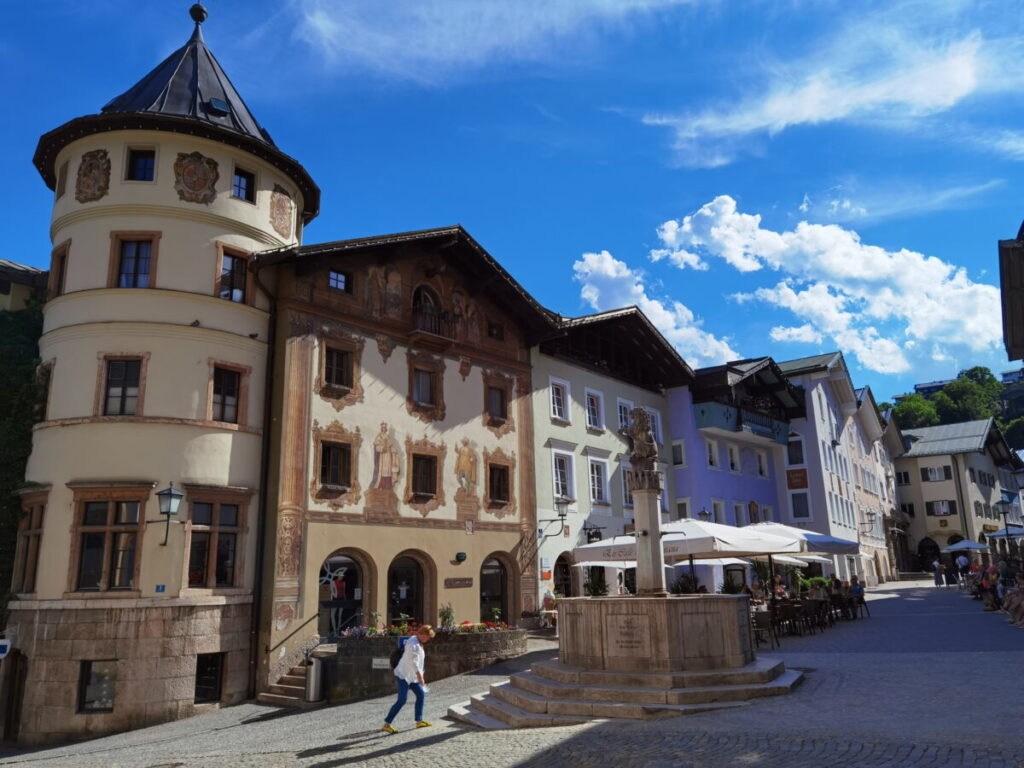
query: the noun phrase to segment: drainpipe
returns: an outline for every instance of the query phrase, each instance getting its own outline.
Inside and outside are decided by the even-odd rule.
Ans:
[[[259,637],[264,579],[264,569],[268,498],[269,465],[271,444],[272,386],[275,355],[277,305],[275,297],[261,280],[257,266],[253,264],[254,282],[270,301],[268,324],[267,356],[264,389],[263,430],[261,450],[260,489],[255,566],[255,578],[250,629],[250,649],[248,689],[247,695],[250,699],[256,696],[259,655]]]
[[[967,512],[966,507],[963,501],[963,493],[960,472],[956,454],[951,454],[951,458],[953,463],[955,483],[957,491],[958,503],[960,510],[961,521],[963,526],[963,534],[965,539],[971,538],[967,522]]]

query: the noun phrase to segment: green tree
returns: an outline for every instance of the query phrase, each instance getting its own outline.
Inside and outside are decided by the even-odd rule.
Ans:
[[[38,377],[39,354],[38,342],[42,329],[42,306],[37,304],[20,311],[0,311],[0,599],[5,602],[9,587],[18,526],[21,515],[20,501],[13,492],[24,486],[25,468],[31,448],[32,428],[41,415],[45,389]]]
[[[1015,419],[1009,422],[1002,431],[1005,438],[1010,448],[1014,450],[1019,450],[1024,449],[1024,416]]]
[[[1002,386],[988,368],[978,366],[964,371],[932,398],[941,423],[946,424],[997,417],[1001,413],[1000,396]]]
[[[910,429],[933,426],[939,423],[939,417],[933,402],[919,394],[915,393],[902,398],[894,409],[894,415],[899,426],[903,429]]]

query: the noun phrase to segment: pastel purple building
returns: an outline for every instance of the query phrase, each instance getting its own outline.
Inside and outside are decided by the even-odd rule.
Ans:
[[[675,496],[675,517],[688,517],[739,526],[767,520],[784,520],[780,512],[786,502],[785,458],[790,430],[790,420],[804,416],[804,397],[799,388],[792,386],[770,356],[696,370],[693,386],[675,388],[668,392]],[[724,572],[701,566],[697,577],[711,590],[726,579],[742,579],[743,568]]]

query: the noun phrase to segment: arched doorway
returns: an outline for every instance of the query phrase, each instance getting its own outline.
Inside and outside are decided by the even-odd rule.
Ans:
[[[409,556],[401,556],[392,561],[388,571],[388,623],[393,624],[407,621],[421,623],[425,621],[424,600],[425,583],[423,569],[417,560]]]
[[[367,598],[366,570],[354,553],[339,550],[327,558],[322,565],[319,577],[319,614],[318,635],[329,637],[337,637],[342,630],[365,623],[364,616],[364,602]]]
[[[565,597],[574,597],[571,564],[565,555],[561,555],[556,559],[553,576],[555,591],[558,595]]]
[[[964,537],[958,534],[955,534],[948,537],[947,542],[947,546],[951,546],[959,542],[964,540]]]
[[[509,622],[509,595],[508,572],[504,564],[498,559],[493,556],[484,561],[481,567],[480,578],[480,620],[484,622],[501,621]]]
[[[931,564],[940,558],[940,549],[936,542],[930,538],[926,537],[919,542],[917,552],[920,570],[931,570]]]

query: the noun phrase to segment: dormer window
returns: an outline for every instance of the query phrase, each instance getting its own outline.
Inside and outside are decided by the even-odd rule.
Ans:
[[[155,150],[149,149],[129,149],[128,160],[126,172],[126,180],[137,181],[153,181],[155,176]]]
[[[236,167],[234,171],[232,190],[232,196],[237,199],[243,200],[251,203],[255,203],[255,190],[256,186],[255,179],[255,174],[240,168]]]

